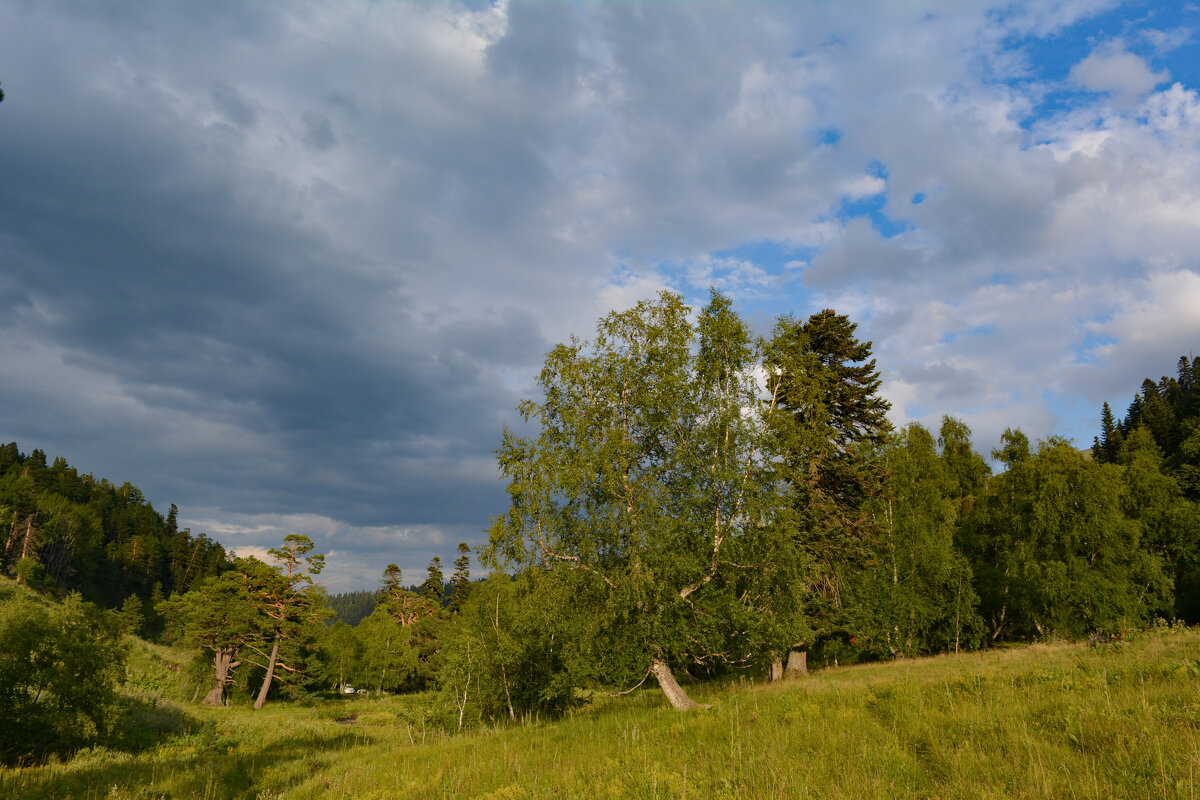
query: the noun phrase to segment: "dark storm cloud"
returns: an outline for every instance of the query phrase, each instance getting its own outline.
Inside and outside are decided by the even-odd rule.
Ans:
[[[2,390],[10,428],[36,437],[23,446],[58,445],[69,459],[100,460],[73,442],[98,426],[116,479],[136,479],[159,501],[209,505],[215,494],[226,511],[254,514],[285,510],[326,515],[358,524],[486,521],[500,492],[494,475],[448,476],[457,460],[487,457],[503,423],[495,403],[516,404],[501,387],[479,387],[481,365],[513,362],[517,348],[537,347],[536,327],[511,313],[480,316],[463,329],[438,330],[404,290],[405,271],[384,268],[303,221],[307,188],[238,159],[244,133],[263,119],[258,102],[220,79],[197,97],[210,99],[216,118],[206,123],[179,109],[172,92],[145,74],[115,89],[68,81],[71,65],[63,63],[40,90],[6,105],[0,157],[3,278],[0,317],[9,337],[30,339],[80,380],[103,375],[127,412],[101,416],[78,396],[95,385],[49,387],[37,403],[11,385]],[[329,151],[339,140],[329,116],[308,109],[299,113],[298,138],[314,150]],[[497,183],[510,182],[523,168],[520,159],[486,159]],[[502,213],[469,195],[467,173],[461,175],[456,202],[487,205],[469,216],[478,218]],[[181,427],[222,431],[223,441],[195,441]],[[125,21],[102,15],[97,22],[118,27]]]

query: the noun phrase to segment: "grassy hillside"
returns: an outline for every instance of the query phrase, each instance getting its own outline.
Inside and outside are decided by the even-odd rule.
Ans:
[[[67,798],[318,798],[801,797],[1195,797],[1200,784],[1200,630],[1165,629],[1110,646],[1050,645],[822,671],[804,682],[772,686],[740,684],[695,687],[694,694],[715,707],[709,711],[681,716],[669,710],[657,689],[595,702],[590,708],[555,722],[532,721],[455,736],[439,733],[432,697],[401,697],[268,706],[267,710],[188,708],[184,726],[144,753],[91,750],[66,763],[0,772],[0,796]]]

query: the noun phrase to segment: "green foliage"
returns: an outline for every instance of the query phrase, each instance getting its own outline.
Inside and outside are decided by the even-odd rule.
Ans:
[[[400,625],[385,607],[380,606],[354,629],[360,655],[352,676],[355,685],[361,688],[369,687],[378,691],[398,692],[411,687],[418,673],[420,653],[416,641],[416,624]]]
[[[419,592],[425,596],[440,609],[444,605],[445,591],[444,575],[440,557],[434,556],[429,563],[427,577],[420,587]]]
[[[341,692],[347,684],[353,684],[359,671],[364,653],[364,644],[360,638],[358,630],[339,618],[318,635],[316,676],[326,686]]]
[[[252,641],[247,642],[250,649],[266,657],[265,670],[262,685],[254,704],[255,709],[262,708],[275,681],[278,667],[293,679],[298,681],[304,674],[304,662],[319,632],[319,626],[330,615],[323,590],[314,585],[313,578],[324,569],[324,554],[313,554],[314,545],[310,538],[301,534],[288,534],[282,546],[268,551],[276,563],[276,569],[247,570],[243,573],[249,598],[268,621],[270,651],[268,655]]]
[[[204,535],[177,529],[174,512],[165,519],[147,502],[137,488],[127,483],[119,486],[90,475],[79,475],[61,456],[48,465],[45,453],[39,450],[23,456],[15,443],[0,445],[0,526],[6,548],[0,553],[0,568],[11,574],[25,561],[24,571],[33,569],[30,560],[40,566],[43,582],[61,591],[79,590],[83,597],[104,607],[116,608],[132,593],[149,603],[156,602],[155,592],[164,595],[181,592],[225,567],[225,552],[221,546]],[[158,619],[147,619],[147,627],[157,631]]]
[[[1139,526],[1139,534],[1145,548],[1163,559],[1164,565],[1174,584],[1174,615],[1189,622],[1200,621],[1200,505],[1186,498],[1175,478],[1165,470],[1161,452],[1148,430],[1140,427],[1133,430],[1123,442],[1117,459],[1124,468],[1125,489],[1124,504],[1126,514]]]
[[[509,480],[510,511],[492,523],[489,559],[571,573],[576,593],[571,604],[588,608],[590,620],[571,634],[610,659],[609,681],[637,682],[655,659],[674,664],[739,663],[787,646],[795,638],[799,563],[792,539],[773,524],[784,494],[770,464],[768,417],[773,409],[757,382],[758,348],[725,297],[715,293],[694,324],[678,295],[666,294],[600,320],[593,342],[570,341],[551,350],[539,379],[545,399],[521,403],[520,411],[536,433],[529,439],[506,430],[499,454],[500,467]]]
[[[549,601],[558,575],[530,570],[519,575],[515,580],[498,572],[473,587],[470,597],[463,603],[452,627],[446,632],[438,685],[462,721],[469,725],[483,720],[512,719],[534,712],[556,714],[576,702],[575,679],[595,677],[570,670],[563,656],[573,650],[561,615],[554,612],[561,604]]]
[[[871,505],[882,494],[886,473],[878,452],[891,428],[885,415],[890,405],[877,394],[881,381],[871,354],[871,343],[857,340],[854,322],[827,309],[804,320],[781,318],[763,352],[764,364],[779,412],[772,417],[772,450],[779,455],[775,474],[789,490],[788,508],[777,515],[777,526],[788,530],[804,564],[802,584],[805,612],[796,641],[811,646],[824,640],[849,639],[851,629],[858,626],[843,597],[848,582],[876,556],[878,527]]]
[[[1002,448],[997,454],[1010,468],[992,480],[977,503],[963,534],[964,546],[973,561],[982,612],[992,627],[992,638],[1079,637],[1091,631],[1145,625],[1170,609],[1171,581],[1163,572],[1161,559],[1145,548],[1138,523],[1128,515],[1125,468],[1088,459],[1059,437],[1040,442],[1036,454],[1030,454],[1024,434],[1007,430]]]
[[[889,476],[887,496],[879,506],[881,552],[872,569],[861,572],[855,604],[860,605],[861,630],[858,645],[865,654],[891,658],[977,648],[982,632],[969,563],[954,544],[963,487],[959,479],[965,465],[969,481],[978,473],[977,463],[959,448],[965,440],[969,454],[969,430],[957,423],[943,426],[943,442],[952,428],[957,444],[938,455],[931,433],[913,422],[887,443],[883,457]]]
[[[443,613],[442,608],[428,592],[420,594],[403,587],[401,570],[394,564],[389,564],[383,572],[378,604],[374,612],[360,623],[355,631],[361,653],[355,666],[351,671],[358,686],[384,691],[414,691],[432,683],[437,669]]]
[[[122,605],[119,615],[125,630],[134,635],[140,635],[145,619],[142,600],[135,595],[130,595]]]
[[[259,575],[259,580],[270,580],[264,573],[273,571],[254,558],[236,559],[232,570],[206,579],[198,588],[159,603],[157,609],[167,620],[169,637],[210,653],[213,660],[213,685],[204,702],[211,704],[224,705],[231,672],[241,663],[240,655],[247,647],[260,647],[273,636],[273,626],[250,595],[251,576]]]
[[[455,570],[450,583],[451,587],[450,601],[448,608],[453,613],[460,611],[462,606],[466,601],[471,588],[470,579],[470,549],[466,542],[461,542],[457,549],[458,554],[453,563]]]
[[[111,730],[116,714],[116,689],[124,674],[126,648],[121,639],[121,626],[113,615],[100,611],[73,593],[60,604],[49,606],[35,598],[28,590],[5,583],[0,585],[0,720],[0,762],[9,764],[41,759],[50,754],[68,752],[97,741]]]
[[[28,556],[21,559],[13,570],[18,582],[23,582],[35,588],[41,588],[44,577],[44,567],[34,557]]]

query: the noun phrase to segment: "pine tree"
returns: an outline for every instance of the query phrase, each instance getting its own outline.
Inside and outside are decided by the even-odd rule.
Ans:
[[[444,576],[440,557],[434,555],[429,564],[427,578],[419,588],[420,593],[429,599],[440,609],[444,604],[445,594]]]
[[[379,602],[377,608],[383,615],[391,617],[400,627],[408,627],[417,623],[421,618],[434,614],[440,606],[436,606],[429,594],[418,594],[403,587],[401,570],[396,564],[389,564],[385,569],[382,576]]]
[[[466,601],[470,590],[470,549],[467,543],[463,542],[458,545],[458,555],[454,562],[455,571],[451,579],[451,592],[449,608],[450,612],[459,612]]]
[[[280,661],[280,649],[282,642],[300,637],[306,627],[314,627],[326,614],[323,600],[315,591],[313,579],[324,568],[324,554],[311,554],[314,545],[310,538],[301,534],[289,534],[284,539],[283,546],[268,551],[278,564],[278,571],[245,572],[252,599],[259,603],[261,610],[269,619],[273,634],[272,645],[263,682],[254,704],[254,709],[261,709],[265,703],[278,665],[295,674],[298,668]]]

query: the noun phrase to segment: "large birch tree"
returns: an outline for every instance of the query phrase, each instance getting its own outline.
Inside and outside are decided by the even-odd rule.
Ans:
[[[654,675],[675,709],[697,707],[676,680],[677,670],[746,663],[792,642],[799,619],[796,540],[781,530],[776,514],[786,501],[773,465],[771,420],[776,405],[761,382],[760,348],[726,298],[716,292],[696,320],[678,295],[664,292],[656,299],[602,318],[591,342],[574,339],[551,350],[538,380],[544,399],[524,401],[519,408],[533,435],[506,430],[498,455],[501,469],[510,482],[511,509],[492,523],[488,556],[496,563],[535,566],[560,575],[573,587],[569,611],[579,620],[576,648],[604,662],[603,678],[611,683]]]

